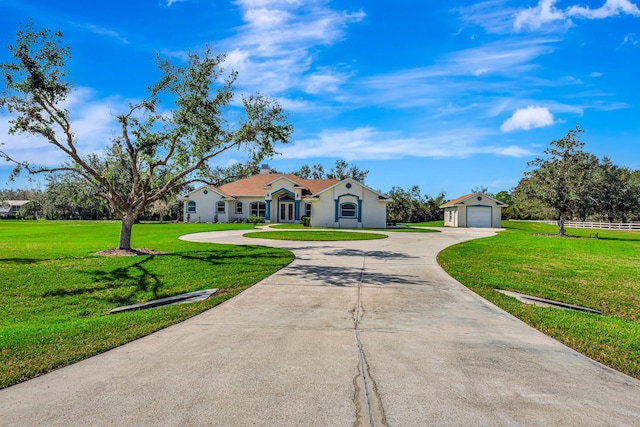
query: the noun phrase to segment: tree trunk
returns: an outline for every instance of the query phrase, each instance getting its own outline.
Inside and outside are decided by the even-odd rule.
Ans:
[[[131,250],[131,237],[133,225],[136,221],[136,217],[130,214],[126,214],[122,219],[121,224],[120,238],[119,245],[118,249],[125,250]]]
[[[559,230],[558,232],[559,236],[565,236],[566,233],[565,230],[564,226],[565,222],[565,217],[563,213],[561,213],[558,222]]]

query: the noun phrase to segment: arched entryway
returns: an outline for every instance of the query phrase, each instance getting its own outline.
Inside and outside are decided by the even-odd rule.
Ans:
[[[295,199],[293,195],[287,194],[278,197],[278,213],[277,222],[282,223],[294,223],[296,219],[295,216]]]

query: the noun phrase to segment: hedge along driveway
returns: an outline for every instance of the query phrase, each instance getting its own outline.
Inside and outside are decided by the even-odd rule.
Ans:
[[[133,246],[151,248],[161,253],[131,257],[104,257],[93,253],[116,246],[120,223],[112,222],[0,221],[0,306],[2,310],[0,321],[0,387],[5,387],[107,350],[193,316],[235,295],[293,261],[293,255],[287,250],[253,246],[206,245],[178,240],[180,235],[196,232],[230,229],[254,229],[251,225],[176,224],[139,224],[134,226]],[[218,296],[202,302],[111,315],[107,312],[116,307],[208,288],[222,289]]]

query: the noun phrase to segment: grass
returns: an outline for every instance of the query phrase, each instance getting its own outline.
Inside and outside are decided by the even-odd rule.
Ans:
[[[415,223],[403,223],[402,225],[412,226],[425,227],[444,227],[444,220],[440,220],[438,221],[434,221]]]
[[[270,226],[269,228],[274,229],[309,229],[309,227],[305,227],[301,224],[289,223],[286,223],[282,224],[275,224]],[[313,228],[317,228],[319,227],[315,227]]]
[[[238,246],[195,243],[178,240],[178,236],[195,232],[228,229],[253,229],[253,225],[183,224],[140,224],[134,226],[132,246],[150,248],[161,251],[162,255],[144,255],[132,257],[98,257],[94,252],[116,246],[120,225],[115,222],[96,222],[0,221],[0,304],[2,311],[0,324],[0,389],[115,347],[191,317],[232,297],[291,262],[294,256],[288,251],[257,246]],[[218,296],[202,302],[108,315],[108,311],[116,307],[208,288],[218,288],[222,291]]]
[[[447,272],[475,292],[534,327],[593,359],[636,378],[640,378],[640,277],[638,266],[640,259],[640,233],[632,232],[599,230],[599,239],[538,236],[534,234],[557,233],[557,227],[538,223],[505,222],[501,223],[507,230],[494,237],[470,241],[446,249],[438,255],[438,261]],[[604,311],[604,316],[526,305],[494,290],[505,289]],[[569,234],[587,237],[594,231],[570,229]]]
[[[280,240],[305,241],[337,241],[364,240],[383,239],[389,237],[379,233],[371,233],[340,231],[316,230],[318,231],[293,231],[273,231],[253,232],[245,233],[244,237],[267,239]]]
[[[395,232],[418,232],[422,233],[429,232],[439,232],[439,230],[418,228],[406,227],[402,227],[398,228],[368,228],[346,229],[347,230],[368,230],[372,231]],[[270,226],[271,229],[296,229],[317,230],[321,229],[326,230],[335,230],[335,229],[323,227],[305,227],[301,224],[279,224]]]
[[[375,229],[370,229],[373,230],[377,230],[387,232],[412,233],[436,233],[440,232],[440,230],[432,229],[418,228],[408,227],[400,227],[398,228]]]

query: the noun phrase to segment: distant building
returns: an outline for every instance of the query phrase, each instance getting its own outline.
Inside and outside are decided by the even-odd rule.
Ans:
[[[452,227],[467,227],[498,228],[501,226],[501,209],[509,206],[496,199],[481,193],[472,193],[457,198],[441,205],[440,208],[444,209],[444,225]]]
[[[30,202],[28,200],[5,200],[0,202],[0,217],[7,218],[5,217],[13,216],[17,215],[23,206]]]

